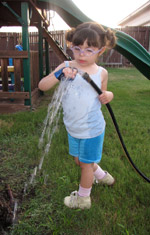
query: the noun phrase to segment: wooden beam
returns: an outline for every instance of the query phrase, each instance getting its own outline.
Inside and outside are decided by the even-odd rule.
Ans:
[[[23,65],[24,83],[24,90],[25,92],[29,92],[30,96],[30,98],[25,100],[25,105],[31,105],[31,86],[30,69],[31,65],[30,64],[30,56],[29,52],[30,52],[29,39],[29,26],[30,22],[29,15],[29,4],[26,2],[21,2],[21,16],[23,20],[25,23],[26,24],[22,25],[22,42],[23,50],[24,50],[28,51],[29,56],[28,59],[23,59]]]
[[[22,51],[8,50],[10,51],[6,50],[0,50],[0,59],[9,58],[13,58],[17,59],[22,58],[28,58],[28,51]]]
[[[46,29],[43,28],[43,36],[47,41],[50,45],[53,50],[56,54],[60,61],[63,62],[65,60],[70,60],[70,58],[66,55],[64,54],[63,50],[61,50],[54,40]]]
[[[17,104],[19,103],[15,104],[10,103],[12,104],[2,104],[4,103],[0,104],[0,114],[14,113],[19,111],[23,111],[30,110],[30,106],[26,106],[23,104]]]
[[[15,85],[15,91],[21,91],[21,60],[19,59],[14,59],[14,69],[15,67],[14,71]]]
[[[7,63],[8,63],[7,59],[2,59],[1,62],[1,73],[2,81],[3,91],[8,91],[8,78]]]
[[[10,99],[29,99],[30,95],[29,97],[29,92],[0,92],[0,98],[3,99],[7,99],[5,98]]]
[[[40,10],[36,5],[33,0],[31,0],[29,1],[32,6],[34,9],[35,10],[35,14],[41,19],[39,20],[42,20],[46,27],[49,27],[50,24],[49,23],[42,14],[41,8]]]
[[[40,90],[37,88],[36,88],[31,92],[32,100],[32,105],[36,104],[38,99],[40,95]]]

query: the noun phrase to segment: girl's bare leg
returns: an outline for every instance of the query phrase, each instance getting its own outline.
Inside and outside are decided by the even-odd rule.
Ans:
[[[94,173],[96,171],[99,165],[95,163],[92,163],[93,171]],[[80,166],[80,162],[78,158],[79,157],[75,157],[75,163],[79,166]]]
[[[93,175],[98,176],[98,178],[103,178],[105,175],[105,173],[98,164],[94,163],[89,164],[85,163],[79,161],[78,157],[75,157],[75,162],[79,167],[80,165],[81,171],[81,178],[80,185],[84,188],[88,188],[92,187],[93,182],[93,178],[95,176]],[[95,174],[96,172],[96,175]]]
[[[91,188],[93,183],[93,162],[92,164],[88,164],[86,163],[80,162],[81,172],[81,178],[80,183],[81,187],[86,188]]]

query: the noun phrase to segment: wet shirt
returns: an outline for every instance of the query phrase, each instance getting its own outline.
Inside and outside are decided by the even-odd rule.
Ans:
[[[98,98],[98,94],[97,93],[88,82],[83,79],[81,75],[77,73],[75,79],[70,81],[69,88],[63,97],[62,101],[63,111],[63,118],[66,129],[70,135],[76,138],[80,138],[82,139],[87,138],[91,138],[95,137],[99,135],[104,131],[105,127],[105,122],[101,109],[101,104]],[[101,88],[101,80],[100,78],[102,69],[100,66],[96,74],[90,75],[90,76],[95,83],[96,83],[99,88]]]

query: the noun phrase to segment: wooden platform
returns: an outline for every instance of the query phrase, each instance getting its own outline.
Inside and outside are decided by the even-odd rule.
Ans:
[[[0,114],[5,113],[12,113],[24,110],[31,110],[34,104],[36,103],[40,93],[38,89],[39,77],[39,70],[37,66],[39,63],[38,56],[38,52],[32,51],[30,53],[30,71],[29,80],[25,79],[25,75],[26,71],[24,71],[21,65],[22,65],[23,60],[28,58],[28,52],[26,51],[0,51],[0,58],[1,62],[0,73],[1,78],[0,83]],[[13,58],[14,68],[14,84],[10,84],[10,79],[8,71],[8,60],[9,58]],[[13,89],[9,88],[13,87]]]
[[[5,114],[14,113],[19,111],[23,111],[30,110],[30,106],[26,106],[22,103],[18,104],[14,103],[10,104],[3,102],[5,103],[1,103],[0,106],[0,114]]]
[[[36,102],[37,103],[40,96],[40,92],[37,87],[34,91],[31,92],[32,101],[32,105],[30,106],[24,104],[25,93],[26,95],[27,99],[29,95],[28,92],[24,93],[22,93],[22,99],[16,99],[17,97],[17,92],[10,92],[9,95],[7,91],[6,94],[6,98],[3,92],[0,92],[0,114],[5,114],[14,113],[20,111],[32,110],[33,107],[36,106]],[[21,94],[20,95],[18,91],[18,97],[21,98]]]

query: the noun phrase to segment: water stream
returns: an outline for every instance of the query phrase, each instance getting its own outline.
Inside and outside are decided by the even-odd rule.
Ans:
[[[48,106],[47,114],[44,120],[43,125],[43,129],[41,135],[39,139],[38,147],[42,152],[41,157],[39,163],[33,170],[33,172],[30,177],[28,181],[26,182],[25,183],[23,191],[23,197],[26,195],[29,188],[35,181],[35,178],[37,174],[37,172],[41,170],[42,168],[45,157],[49,152],[52,140],[54,134],[58,128],[58,123],[60,116],[62,108],[61,102],[63,97],[66,93],[72,84],[71,79],[66,78],[64,77],[57,88],[54,93],[51,101]],[[12,226],[15,226],[18,206],[18,202],[15,198],[14,208],[13,211]],[[48,177],[48,176],[49,175],[45,174],[44,179],[44,183],[45,185]]]
[[[65,78],[64,77],[55,91],[53,95],[52,99],[48,106],[47,114],[44,120],[43,125],[43,129],[41,135],[39,139],[38,148],[42,150],[42,155],[40,159],[39,163],[33,170],[33,172],[30,177],[29,181],[25,183],[23,193],[24,191],[24,195],[25,195],[27,191],[29,186],[33,184],[34,181],[37,174],[38,170],[40,171],[42,168],[45,157],[48,153],[50,149],[52,138],[54,134],[58,128],[58,123],[60,116],[62,108],[61,103],[63,97],[69,88],[71,84],[71,81]],[[47,174],[44,181],[46,182],[46,178],[49,176]]]
[[[62,108],[61,102],[63,97],[71,86],[72,86],[72,79],[67,78],[63,77],[59,85],[55,91],[53,95],[52,99],[48,107],[46,118],[45,118],[43,123],[44,125],[41,135],[39,139],[38,148],[41,149],[42,149],[42,155],[40,159],[39,165],[34,168],[30,178],[29,181],[30,182],[26,182],[24,188],[24,195],[25,195],[29,186],[29,185],[33,184],[37,171],[42,169],[42,167],[45,157],[48,153],[50,149],[52,138],[58,127],[58,123],[60,116]],[[82,70],[78,70],[78,73],[82,76],[84,72]],[[47,178],[49,176],[47,175],[44,177]],[[44,180],[46,183],[46,179]]]

